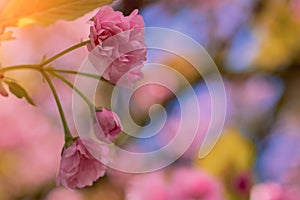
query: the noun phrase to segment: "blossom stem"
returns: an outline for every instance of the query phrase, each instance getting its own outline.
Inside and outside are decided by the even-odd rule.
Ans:
[[[66,74],[71,74],[83,76],[90,78],[91,78],[103,81],[104,82],[108,83],[113,86],[114,86],[114,84],[108,81],[104,78],[101,76],[95,74],[91,74],[86,72],[82,72],[70,70],[59,69],[51,68],[47,68],[48,71],[52,71]]]
[[[47,82],[50,88],[56,102],[60,116],[64,129],[65,141],[66,145],[69,146],[71,142],[72,143],[74,139],[71,134],[68,126],[64,112],[59,98],[56,90],[51,80],[48,75],[47,75],[45,71],[41,71],[41,72],[43,76]]]
[[[40,65],[36,65],[32,64],[34,65],[19,65],[2,68],[0,68],[0,73],[3,73],[8,71],[19,70],[34,70],[39,71],[41,70],[37,67]]]
[[[68,146],[72,144],[75,139],[72,136],[69,128],[67,122],[61,103],[55,87],[46,72],[46,70],[51,74],[56,77],[60,79],[76,91],[85,101],[89,106],[89,107],[94,109],[94,104],[91,103],[84,94],[71,83],[63,77],[55,73],[51,73],[51,68],[44,69],[45,66],[53,61],[74,50],[84,46],[89,43],[90,43],[90,40],[86,40],[72,46],[55,55],[44,61],[39,64],[18,65],[6,67],[4,68],[0,68],[0,74],[4,73],[8,71],[21,70],[33,70],[41,72],[42,76],[44,77],[48,84],[50,88],[56,102],[60,116],[64,129],[65,141],[65,145]],[[82,73],[85,74],[87,77],[87,73]],[[90,78],[93,75],[89,75]],[[96,78],[95,75],[94,78]]]
[[[52,76],[57,78],[61,80],[62,81],[76,92],[87,104],[91,110],[94,110],[95,108],[95,106],[83,93],[69,81],[65,78],[57,73],[56,73],[53,71],[49,71],[49,72]]]
[[[86,45],[91,42],[89,41],[91,40],[85,40],[87,41],[83,41],[68,48],[59,53],[48,59],[40,64],[41,68],[42,67],[50,63],[60,57],[76,49]]]
[[[68,74],[79,75],[95,79],[103,81],[113,85],[113,84],[108,81],[101,76],[97,75],[84,72],[75,71],[71,70],[65,70],[52,68],[48,68],[45,70],[52,71],[60,73],[64,73]]]
[[[96,75],[83,72],[81,72],[70,70],[53,69],[50,70],[52,71],[62,73],[70,74],[79,75],[86,76],[91,78],[98,79],[98,80],[102,78],[101,76]]]

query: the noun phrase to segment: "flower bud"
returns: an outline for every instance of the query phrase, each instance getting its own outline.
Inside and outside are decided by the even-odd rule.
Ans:
[[[95,120],[94,129],[96,137],[101,141],[111,143],[113,140],[117,138],[121,131],[121,126],[119,117],[113,112],[107,109],[103,108],[102,109],[98,109],[95,114]]]

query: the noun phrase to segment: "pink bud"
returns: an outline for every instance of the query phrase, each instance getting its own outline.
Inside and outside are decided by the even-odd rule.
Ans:
[[[121,127],[120,120],[116,114],[108,109],[103,108],[95,113],[96,121],[94,125],[94,129],[96,137],[100,140],[106,142],[110,143],[115,139],[117,138],[121,131]]]

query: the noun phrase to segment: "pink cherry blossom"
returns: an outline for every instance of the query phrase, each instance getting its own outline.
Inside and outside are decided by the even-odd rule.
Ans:
[[[121,131],[121,127],[120,120],[116,114],[108,109],[102,108],[101,111],[97,111],[95,114],[96,118],[96,122],[94,125],[94,129],[96,137],[100,140],[106,142],[110,143],[115,139],[117,138]]]
[[[57,177],[57,185],[61,185],[67,188],[73,189],[77,188],[81,188],[86,186],[90,186],[100,177],[104,176],[105,172],[106,166],[94,157],[89,151],[90,150],[98,153],[97,159],[100,153],[104,158],[108,153],[108,148],[95,142],[89,138],[78,138],[72,145],[68,147],[63,149],[60,167]]]
[[[90,27],[90,35],[91,43],[87,45],[89,51],[93,51],[97,58],[96,61],[92,62],[101,73],[105,79],[114,84],[115,84],[123,77],[120,84],[127,84],[139,80],[142,76],[141,68],[146,58],[146,48],[144,42],[144,22],[142,17],[138,14],[138,10],[134,10],[129,16],[124,16],[120,11],[114,11],[110,6],[103,6],[94,17],[92,22],[93,26]]]

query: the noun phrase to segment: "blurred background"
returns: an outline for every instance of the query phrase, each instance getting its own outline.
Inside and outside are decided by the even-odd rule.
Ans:
[[[203,116],[197,139],[184,155],[168,168],[152,173],[140,175],[127,174],[111,170],[91,187],[74,191],[68,190],[55,186],[55,177],[59,164],[61,148],[63,144],[63,132],[53,100],[47,87],[38,73],[26,71],[9,72],[9,76],[19,80],[26,87],[38,106],[34,108],[24,101],[17,99],[11,95],[7,98],[0,96],[0,199],[7,200],[13,199],[26,200],[44,199],[49,200],[55,199],[76,200],[92,199],[129,200],[173,200],[169,193],[182,200],[197,199],[197,198],[214,200],[223,199],[249,199],[251,188],[260,183],[278,183],[286,193],[297,190],[300,186],[300,94],[299,90],[300,82],[300,0],[130,0],[120,0],[113,3],[113,7],[127,15],[133,10],[138,8],[145,21],[145,26],[161,27],[177,30],[191,37],[204,47],[216,64],[224,80],[227,96],[227,115],[223,133],[212,152],[204,159],[197,158],[199,144],[210,120],[210,97],[204,82],[199,74],[195,73],[192,66],[182,58],[161,53],[150,53],[147,62],[158,61],[175,69],[191,83],[198,96]],[[59,21],[48,27],[35,25],[22,28],[10,28],[17,40],[1,42],[0,53],[2,67],[28,63],[39,63],[45,54],[50,56],[88,37],[90,25],[86,23],[97,11],[97,9],[73,21]],[[163,104],[169,118],[161,132],[148,143],[136,143],[132,146],[126,139],[126,146],[144,151],[156,149],[167,143],[175,132],[179,122],[178,102],[171,91],[159,85],[149,84],[136,91],[132,97],[130,110],[133,118],[137,124],[144,125],[149,122],[149,108],[155,104]],[[87,48],[81,48],[54,62],[55,67],[65,69],[78,69],[87,54]],[[55,83],[59,91],[70,125],[74,127],[72,118],[71,97],[72,91],[58,81]],[[110,106],[111,86],[103,84],[99,86],[100,93],[96,104]],[[169,78],[175,91],[182,96],[186,95],[184,85],[173,77],[163,74],[158,74],[164,78]],[[169,192],[170,185],[177,190]],[[185,97],[187,107],[189,97]],[[293,192],[294,199],[299,199]],[[151,75],[144,74],[146,79]],[[75,77],[67,76],[71,80]]]

